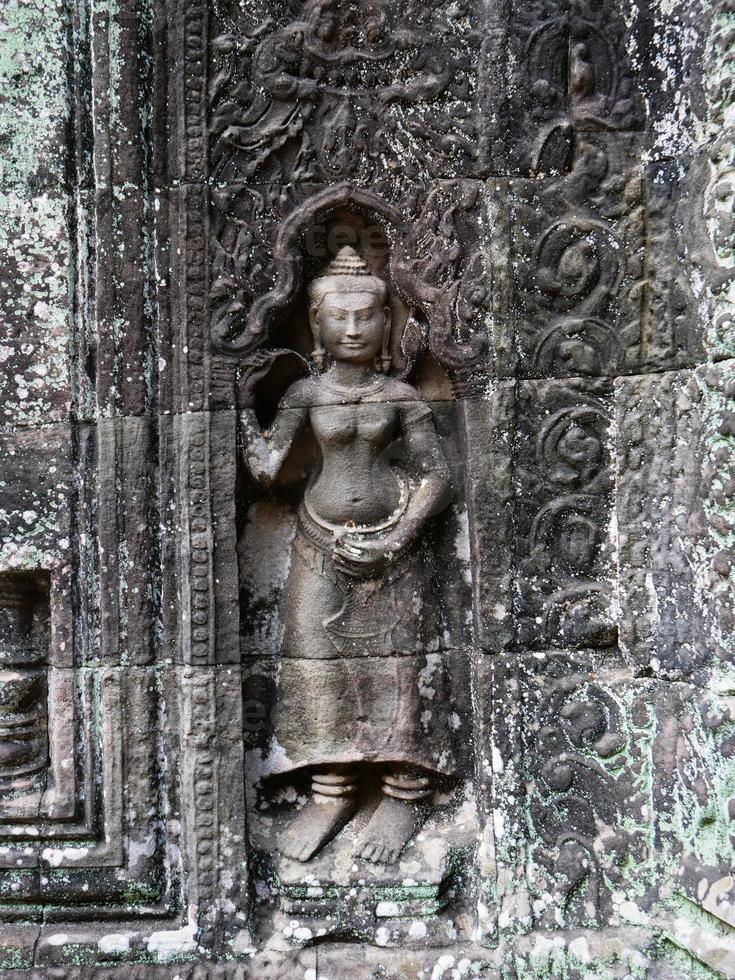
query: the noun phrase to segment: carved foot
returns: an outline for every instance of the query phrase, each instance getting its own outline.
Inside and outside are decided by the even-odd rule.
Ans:
[[[314,774],[312,782],[314,795],[293,820],[279,842],[279,849],[284,856],[304,862],[309,860],[333,839],[342,828],[355,814],[357,807],[356,789],[350,772],[336,773]]]
[[[384,796],[361,835],[353,851],[356,857],[375,863],[391,864],[395,862],[406,845],[417,830],[425,817],[427,809],[425,804]]]

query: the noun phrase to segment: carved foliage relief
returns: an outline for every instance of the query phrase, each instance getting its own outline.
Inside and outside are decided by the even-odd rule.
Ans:
[[[542,385],[525,384],[521,390],[519,448],[515,471],[519,497],[516,553],[518,566],[518,639],[523,646],[573,648],[607,648],[615,645],[617,633],[611,609],[612,593],[610,516],[612,488],[609,445],[610,391],[608,383],[548,382]]]
[[[68,83],[73,119],[48,131],[53,150],[21,175],[0,173],[0,309],[10,333],[0,346],[4,415],[0,451],[0,918],[11,936],[0,944],[0,966],[152,961],[214,958],[223,977],[245,972],[352,975],[359,956],[396,955],[397,973],[438,970],[446,949],[483,969],[522,973],[524,930],[581,930],[597,951],[619,925],[646,951],[663,937],[701,957],[666,903],[696,903],[701,925],[732,926],[731,846],[733,725],[733,616],[732,143],[728,46],[733,11],[723,2],[700,32],[693,11],[613,0],[405,0],[194,0],[78,15],[62,24],[31,2],[38,30],[55,30],[52,93]],[[339,358],[314,325],[326,296],[335,336],[356,310],[379,332],[362,377],[328,374]],[[701,49],[712,78],[688,95],[686,72],[654,40],[675,35],[693,65]],[[281,423],[304,430],[272,475],[266,447]],[[308,509],[326,461],[334,468],[320,499],[338,518]],[[386,487],[396,498],[368,520],[354,516]],[[430,485],[436,495],[417,534],[410,524]],[[34,133],[38,106],[23,88],[19,106]],[[363,456],[352,468],[337,458],[357,441]],[[25,138],[12,130],[13,167]],[[19,61],[11,88],[32,76]]]
[[[641,165],[640,150],[633,142],[592,137],[578,145],[571,174],[551,180],[513,182],[511,188],[513,204],[514,268],[518,305],[516,329],[521,371],[528,376],[610,376],[691,365],[701,356],[697,310],[691,286],[679,267],[675,228],[678,182],[675,174],[657,169],[651,174]]]
[[[472,2],[426,4],[321,0],[282,5],[281,11],[263,3],[244,14],[236,4],[221,0],[213,8],[211,49],[212,71],[209,88],[211,174],[216,181],[286,182],[343,179],[365,182],[394,171],[410,178],[466,172],[478,160],[473,105],[476,93],[480,36]]]
[[[530,826],[529,881],[534,919],[543,928],[596,926],[619,921],[620,907],[649,878],[652,838],[650,784],[651,720],[647,702],[651,692],[645,687],[616,683],[614,676],[594,665],[588,653],[584,657],[545,653],[523,663],[529,728],[526,737],[527,818]]]
[[[262,3],[243,10],[227,0],[212,5],[209,99],[211,170],[215,180],[296,181],[350,179],[362,183],[393,175],[408,180],[429,176],[482,175],[488,172],[563,172],[570,167],[574,132],[639,131],[646,118],[637,79],[626,50],[622,18],[614,3],[538,2],[513,9],[509,16],[474,2],[399,5],[385,0],[355,0],[339,5],[329,0],[285,5],[278,15]]]

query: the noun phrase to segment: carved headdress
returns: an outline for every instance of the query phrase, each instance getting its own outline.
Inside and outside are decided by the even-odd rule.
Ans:
[[[315,345],[311,358],[319,369],[324,366],[325,352],[321,342],[321,335],[318,313],[319,308],[327,295],[331,293],[350,293],[363,292],[375,294],[382,304],[386,305],[387,287],[383,279],[372,274],[364,260],[352,246],[344,245],[327,266],[323,273],[310,283],[308,289],[310,304],[310,322]],[[391,361],[389,349],[391,319],[390,311],[386,308],[386,321],[382,351],[379,360],[378,368],[386,373],[390,368]]]
[[[329,292],[375,292],[384,300],[386,293],[386,286],[383,280],[371,274],[368,267],[363,259],[352,246],[345,245],[339,251],[320,276],[311,281],[309,288],[309,296],[312,306],[319,306]]]

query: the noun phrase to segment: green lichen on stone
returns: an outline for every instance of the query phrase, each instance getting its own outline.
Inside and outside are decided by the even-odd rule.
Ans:
[[[31,199],[25,199],[13,192],[0,195],[0,322],[3,328],[0,340],[0,365],[3,369],[0,381],[0,395],[3,406],[0,424],[39,424],[68,417],[71,406],[69,399],[69,333],[71,274],[71,259],[66,214],[67,202],[61,197],[44,193]]]
[[[608,939],[604,935],[585,932],[565,935],[537,935],[529,938],[526,946],[522,951],[516,950],[509,956],[501,977],[515,980],[591,980],[597,978],[608,980],[618,977],[628,980],[643,980],[649,975],[650,963],[648,952],[650,941],[648,934],[641,932],[640,936],[625,934],[619,937],[613,934]]]
[[[23,969],[30,969],[33,965],[33,947],[20,947],[6,946],[0,948],[0,970]]]
[[[70,112],[67,75],[68,11],[66,5],[35,0],[6,0],[0,7],[0,90],[4,93],[0,111],[0,189],[17,191],[28,198],[43,188],[56,190],[64,177],[66,163],[66,128]]]
[[[69,113],[68,44],[69,8],[34,0],[10,0],[0,6],[0,89],[4,93],[0,113],[0,364],[3,375],[0,395],[4,407],[0,424],[35,424],[65,417],[69,414],[69,345],[72,280],[72,265],[68,218],[67,155]]]
[[[702,712],[693,704],[682,735],[685,744],[681,752],[679,777],[672,789],[672,804],[670,816],[662,817],[662,829],[670,833],[672,838],[683,846],[683,850],[707,865],[727,867],[732,858],[731,830],[728,815],[728,802],[735,794],[735,770],[722,745],[735,734],[735,713],[730,721],[727,703],[719,704],[719,697],[712,697]],[[724,700],[735,706],[735,696]],[[711,686],[717,691],[718,682],[715,678]],[[719,712],[724,720],[720,723]]]
[[[0,570],[15,569],[62,568],[69,559],[72,542],[69,521],[71,438],[68,426],[52,425],[36,430],[23,428],[0,430],[0,493],[3,505],[0,509]],[[38,467],[34,480],[27,480],[28,470]],[[60,601],[64,599],[63,589],[59,596]]]
[[[668,923],[663,922],[653,950],[653,960],[660,960],[675,970],[678,965],[682,980],[707,980],[716,977],[731,977],[735,961],[730,930],[725,927],[693,902],[678,896],[670,904],[671,916]]]
[[[735,479],[735,360],[698,371],[696,377],[700,402],[698,407],[703,431],[702,448],[703,477],[705,481],[703,506],[708,534],[699,537],[693,552],[695,599],[705,612],[708,631],[723,656],[730,659],[735,652],[735,562],[735,498],[729,489]]]

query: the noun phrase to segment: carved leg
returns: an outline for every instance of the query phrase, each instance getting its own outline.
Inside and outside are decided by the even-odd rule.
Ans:
[[[355,856],[376,863],[393,864],[425,818],[428,808],[427,802],[434,792],[430,777],[415,770],[409,771],[393,769],[383,775],[383,798],[361,835],[354,849]]]
[[[307,861],[335,837],[342,828],[353,816],[357,808],[355,773],[351,768],[312,773],[312,798],[295,817],[279,843],[279,850],[286,856],[303,862]]]

